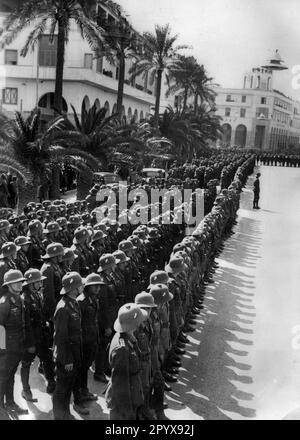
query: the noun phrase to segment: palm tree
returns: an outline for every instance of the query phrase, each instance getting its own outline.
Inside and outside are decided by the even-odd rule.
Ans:
[[[216,92],[211,88],[218,85],[212,83],[213,78],[208,77],[205,69],[203,65],[198,65],[198,66],[193,77],[192,86],[194,97],[194,114],[197,114],[198,108],[198,99],[200,96],[200,106],[205,102],[209,103],[212,108],[215,102]]]
[[[147,123],[138,123],[133,120],[129,122],[126,117],[120,118],[116,114],[106,118],[106,108],[97,109],[94,104],[89,111],[83,109],[80,118],[73,107],[74,124],[65,116],[63,122],[53,136],[52,141],[54,140],[60,145],[67,148],[74,147],[79,147],[82,151],[92,155],[97,159],[102,171],[113,170],[115,168],[132,169],[141,167],[144,159],[144,155],[153,151],[162,143],[167,144],[169,140],[154,136],[152,127]],[[78,179],[77,197],[81,198],[85,197],[93,180],[83,182],[81,178]]]
[[[172,70],[167,78],[169,86],[167,92],[167,96],[174,95],[172,94],[178,93],[180,97],[183,97],[183,105],[182,109],[185,113],[187,106],[187,99],[193,94],[195,81],[197,80],[197,76],[199,68],[200,67],[196,59],[192,56],[187,57],[183,55],[179,55],[179,60],[178,67]]]
[[[107,20],[106,18],[99,14],[97,18],[97,22],[101,28],[105,31],[104,38],[105,39],[104,44],[100,40],[97,56],[105,56],[112,65],[117,65],[118,69],[118,81],[117,104],[116,113],[121,116],[124,92],[125,72],[125,65],[126,59],[132,58],[134,53],[133,47],[135,46],[136,41],[136,37],[131,26],[127,20],[122,14],[123,12],[120,6],[113,2],[100,1],[100,5],[103,4],[108,7],[111,12],[116,16],[116,20]]]
[[[24,46],[21,51],[21,56],[25,57],[30,49],[34,49],[40,38],[45,32],[49,28],[49,38],[52,43],[57,32],[57,50],[56,73],[54,99],[54,109],[59,112],[62,110],[63,78],[63,73],[65,57],[65,49],[69,38],[70,26],[71,21],[75,21],[81,32],[82,38],[86,39],[93,50],[98,49],[97,41],[103,41],[103,30],[92,20],[89,12],[89,8],[94,2],[90,0],[87,2],[84,0],[28,0],[19,3],[21,4],[13,10],[5,20],[0,46],[1,49],[10,44],[28,25],[33,25],[33,29],[28,36]]]
[[[31,200],[37,199],[37,190],[44,178],[48,173],[52,173],[52,182],[54,187],[53,198],[59,198],[59,174],[62,164],[67,163],[75,170],[84,175],[90,175],[98,166],[98,161],[91,155],[76,148],[66,148],[58,142],[56,140],[55,134],[61,123],[65,120],[63,116],[58,117],[48,125],[43,133],[39,132],[41,114],[39,109],[34,109],[30,115],[25,119],[18,111],[15,115],[15,119],[11,119],[3,115],[0,115],[0,137],[9,152],[11,157],[26,170],[30,177],[27,180],[31,183],[30,188],[24,186],[23,189]],[[23,207],[27,202],[27,197],[20,197]]]
[[[178,36],[171,36],[171,31],[169,25],[162,26],[156,25],[154,34],[149,32],[144,32],[142,40],[143,44],[143,50],[137,56],[137,62],[129,71],[133,78],[142,74],[145,79],[147,74],[150,74],[150,84],[153,84],[156,77],[156,92],[155,111],[153,123],[155,128],[158,128],[162,83],[163,73],[169,73],[176,68],[178,68],[179,63],[178,56],[178,52],[181,48],[186,50],[187,46],[174,46]]]

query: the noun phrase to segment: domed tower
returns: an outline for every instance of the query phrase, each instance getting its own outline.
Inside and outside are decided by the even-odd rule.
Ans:
[[[289,69],[285,66],[277,48],[271,57],[266,64],[260,67],[253,68],[251,72],[247,72],[244,78],[243,89],[257,89],[261,90],[270,91],[273,89],[273,71],[279,71]]]

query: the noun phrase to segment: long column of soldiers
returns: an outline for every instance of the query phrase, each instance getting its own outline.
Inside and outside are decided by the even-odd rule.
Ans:
[[[69,203],[59,200],[53,202],[29,203],[18,217],[9,209],[0,209],[0,284],[1,288],[0,309],[0,418],[15,418],[29,411],[16,404],[14,397],[14,378],[19,364],[23,389],[22,396],[27,401],[37,401],[30,388],[30,368],[37,355],[40,361],[39,372],[45,376],[47,383],[46,393],[53,394],[53,416],[56,420],[71,419],[70,402],[73,393],[73,409],[84,416],[89,413],[88,401],[97,400],[97,395],[90,393],[88,385],[88,371],[93,368],[95,380],[107,383],[106,398],[111,420],[165,420],[164,393],[170,389],[169,383],[177,380],[182,355],[188,342],[187,334],[195,329],[195,317],[201,310],[206,284],[213,282],[212,276],[217,266],[215,258],[222,249],[223,241],[231,234],[239,204],[240,192],[255,165],[256,155],[231,153],[227,152],[180,167],[174,164],[169,172],[168,189],[175,185],[181,189],[190,187],[205,187],[205,216],[190,236],[186,234],[186,225],[182,221],[182,206],[170,210],[171,224],[162,223],[165,213],[149,220],[147,224],[132,225],[123,221],[128,215],[128,208],[119,213],[118,222],[105,218],[97,223],[96,196],[100,186],[95,185],[85,200]],[[142,182],[140,187],[149,191],[149,186]],[[217,195],[216,186],[219,182],[222,191]]]

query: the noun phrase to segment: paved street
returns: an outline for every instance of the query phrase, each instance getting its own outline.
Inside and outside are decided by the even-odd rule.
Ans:
[[[300,230],[299,225],[300,203],[300,170],[291,168],[261,167],[261,211],[252,211],[252,187],[253,177],[249,179],[247,188],[243,192],[238,224],[235,228],[236,233],[226,243],[226,248],[218,260],[220,267],[214,277],[215,283],[208,287],[205,302],[205,308],[199,320],[199,328],[192,335],[180,382],[174,386],[168,402],[171,409],[167,412],[172,419],[265,419],[300,418],[300,349],[292,346],[293,338],[300,334],[300,298],[299,294],[300,276],[299,268],[300,254]]]
[[[225,249],[218,261],[220,266],[214,277],[215,283],[208,287],[204,303],[205,307],[199,317],[197,331],[189,335],[190,340],[184,360],[179,382],[171,386],[173,391],[165,397],[170,408],[165,413],[172,419],[265,419],[300,418],[300,336],[300,296],[299,292],[300,278],[299,264],[300,260],[300,169],[273,167],[261,167],[261,211],[252,211],[252,176],[242,195],[242,202],[235,234],[226,241]],[[51,417],[51,398],[43,392],[45,388],[44,378],[35,373],[32,383],[33,392],[39,399],[38,404],[29,404],[31,415],[22,418],[46,419]],[[88,418],[107,418],[103,392],[104,386],[95,383],[91,377],[91,389],[100,396],[97,402],[91,404],[91,414]],[[26,405],[25,401],[18,397],[18,402]],[[19,385],[16,394],[21,394]]]

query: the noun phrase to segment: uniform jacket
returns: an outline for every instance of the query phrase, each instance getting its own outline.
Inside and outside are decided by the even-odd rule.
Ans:
[[[112,371],[110,381],[106,393],[106,400],[108,408],[116,411],[129,420],[135,418],[136,409],[142,405],[144,400],[140,371],[139,350],[135,339],[126,334],[115,333],[110,346],[109,355],[109,360]]]
[[[42,341],[42,333],[45,326],[45,322],[43,314],[43,295],[39,292],[31,292],[26,286],[23,291],[23,298],[25,310],[25,346],[26,348],[40,345]]]
[[[43,264],[43,259],[42,261],[41,256],[45,254],[45,248],[41,240],[34,236],[30,236],[31,243],[29,255],[30,255],[29,259],[30,265],[31,267],[40,269]]]
[[[11,352],[24,352],[25,327],[25,323],[24,306],[22,298],[19,296],[15,296],[8,292],[7,288],[3,288],[3,292],[0,301],[0,326],[3,326],[5,329],[6,351]]]
[[[90,345],[97,344],[99,341],[98,318],[98,313],[99,305],[96,297],[88,294],[83,293],[76,299],[80,307],[81,313],[82,340],[83,345]]]
[[[74,363],[80,364],[82,355],[81,317],[80,306],[76,300],[72,299],[66,295],[64,295],[57,305],[54,316],[54,357],[57,362],[63,365]]]
[[[41,271],[42,275],[46,277],[43,283],[44,287],[44,313],[47,320],[52,319],[57,301],[60,297],[60,291],[62,287],[62,283],[61,280],[63,273],[59,266],[56,264],[47,262],[42,265]]]

